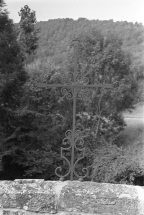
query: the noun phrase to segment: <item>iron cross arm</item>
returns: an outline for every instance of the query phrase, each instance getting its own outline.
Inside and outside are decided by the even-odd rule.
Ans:
[[[68,84],[52,84],[40,83],[36,83],[36,86],[41,88],[45,88],[49,87],[50,88],[61,87],[65,88],[63,87],[74,88],[84,88],[82,87],[87,88],[94,88],[98,87],[103,88],[111,88],[114,86],[111,84],[104,84],[106,83],[102,84],[103,83],[89,85],[75,84],[70,84],[72,85]]]

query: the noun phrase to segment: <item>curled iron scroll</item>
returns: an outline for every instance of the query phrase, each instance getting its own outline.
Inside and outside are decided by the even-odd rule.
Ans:
[[[58,172],[62,172],[62,167],[58,167],[55,169],[55,173],[59,178],[60,176],[60,180],[65,180],[63,179],[69,175],[71,170],[70,166],[70,162],[63,154],[64,151],[70,151],[72,146],[72,132],[71,130],[67,130],[65,133],[65,137],[66,136],[63,140],[62,143],[63,145],[67,145],[68,142],[69,146],[70,147],[61,147],[61,157],[67,162],[68,166],[69,166],[68,171],[67,173],[63,175],[58,173]]]
[[[62,144],[66,146],[66,145],[70,145],[69,146],[64,148],[65,147],[61,147],[61,157],[67,162],[68,166],[68,171],[67,173],[63,175],[58,173],[58,172],[62,172],[62,167],[57,167],[55,171],[55,173],[59,178],[60,176],[60,180],[64,180],[64,178],[66,178],[71,172],[71,164],[70,162],[63,154],[64,151],[68,151],[67,152],[71,150],[72,146],[73,143],[73,147],[78,151],[83,153],[83,155],[78,159],[77,160],[74,164],[72,164],[74,167],[73,173],[77,178],[82,179],[83,179],[88,176],[88,170],[87,168],[83,168],[82,171],[84,173],[86,173],[82,176],[81,176],[77,174],[75,168],[76,170],[76,165],[77,165],[79,161],[83,159],[85,155],[85,148],[83,147],[84,145],[84,141],[80,131],[78,130],[75,131],[75,141],[76,142],[72,143],[72,132],[71,130],[67,130],[65,133],[65,137],[62,142]],[[78,141],[80,146],[81,145],[82,146],[78,147]]]
[[[85,153],[84,140],[80,131],[78,129],[77,132],[79,135],[76,137],[75,142],[75,149],[78,151],[83,153],[83,154],[74,164],[74,174],[77,178],[82,179],[86,178],[88,176],[89,172],[88,173],[88,168],[82,168],[82,172],[85,174],[82,176],[78,175],[76,172],[76,166],[80,160],[81,160],[85,157]],[[79,147],[77,143],[79,142]]]
[[[73,89],[72,88],[68,88],[64,87],[61,89],[61,93],[64,95],[61,97],[60,98],[58,101],[59,103],[63,101],[65,97],[69,100],[72,100],[73,98]]]

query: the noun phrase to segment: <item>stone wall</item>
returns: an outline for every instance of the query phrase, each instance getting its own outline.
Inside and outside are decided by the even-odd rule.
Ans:
[[[57,181],[31,180],[2,181],[0,181],[0,214],[7,215],[36,215],[34,214],[43,215],[53,214],[64,215],[82,215],[86,214],[105,215],[144,215],[144,189],[143,187],[127,185],[117,185],[111,184],[90,182],[68,181],[63,182]]]

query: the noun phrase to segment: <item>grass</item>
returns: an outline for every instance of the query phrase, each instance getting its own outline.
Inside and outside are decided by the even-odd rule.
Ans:
[[[137,104],[135,110],[131,113],[128,112],[128,111],[124,113],[124,117],[127,125],[126,129],[120,133],[119,138],[119,143],[118,145],[128,148],[132,153],[133,151],[133,155],[138,157],[139,161],[144,165],[144,104]]]
[[[133,118],[131,119],[126,119],[127,126],[125,130],[121,132],[120,136],[119,136],[123,142],[123,143],[121,141],[121,144],[123,144],[126,146],[135,144],[139,143],[143,143],[144,145],[144,120],[133,119]]]
[[[142,103],[137,104],[133,107],[136,109],[132,110],[131,114],[129,111],[127,111],[123,112],[124,117],[127,118],[137,118],[142,119],[142,117],[144,121],[144,102]]]
[[[135,105],[135,109],[130,113],[127,111],[126,111],[123,113],[127,126],[125,130],[119,135],[124,136],[126,144],[126,145],[138,143],[136,142],[143,142],[144,144],[144,103],[141,104],[137,104]]]

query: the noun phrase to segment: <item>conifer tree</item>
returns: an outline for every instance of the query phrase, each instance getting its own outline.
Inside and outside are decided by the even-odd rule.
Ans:
[[[16,113],[19,108],[20,108],[21,104],[21,99],[23,95],[23,87],[26,82],[27,78],[27,74],[24,69],[24,57],[22,53],[19,45],[17,41],[17,37],[14,26],[13,21],[9,19],[8,12],[5,8],[4,10],[5,2],[2,0],[0,0],[0,81],[0,120],[0,138],[1,136],[0,145],[2,151],[3,149],[3,153],[7,153],[8,148],[7,147],[7,142],[13,135],[16,132],[17,128],[18,115]],[[12,151],[12,146],[11,149]]]
[[[26,58],[30,57],[30,55],[34,54],[36,49],[37,49],[38,45],[38,33],[40,29],[36,29],[35,26],[36,22],[37,24],[35,11],[31,11],[31,10],[28,5],[25,5],[23,9],[22,7],[19,13],[18,13],[21,18],[20,21],[19,25],[19,29],[18,40],[24,53],[25,53]]]

